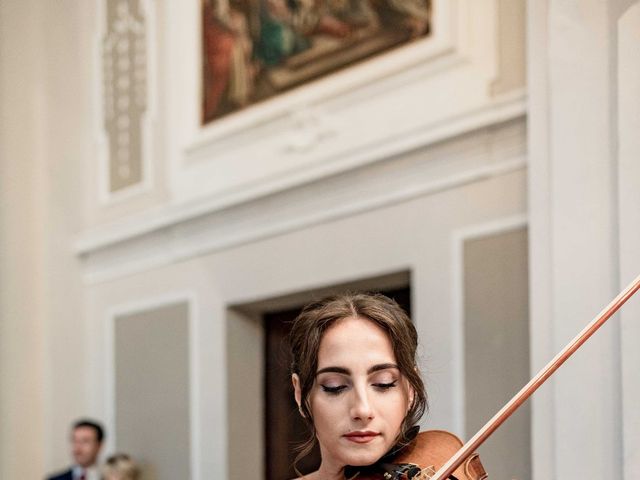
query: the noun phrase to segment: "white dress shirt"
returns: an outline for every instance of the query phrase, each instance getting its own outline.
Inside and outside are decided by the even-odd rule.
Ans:
[[[83,470],[85,474],[85,480],[99,480],[101,479],[99,470],[96,466],[92,466],[88,468],[84,469],[80,466],[75,465],[73,469],[73,480],[80,480]]]

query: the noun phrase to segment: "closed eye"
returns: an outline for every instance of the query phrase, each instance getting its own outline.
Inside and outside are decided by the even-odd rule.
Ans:
[[[321,385],[322,390],[327,393],[336,395],[340,393],[345,389],[348,387],[346,385],[332,386]]]
[[[374,383],[373,386],[378,389],[383,390],[387,390],[393,388],[397,386],[397,380],[389,383]]]

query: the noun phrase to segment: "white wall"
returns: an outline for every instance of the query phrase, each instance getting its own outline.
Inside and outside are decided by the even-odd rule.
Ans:
[[[528,2],[530,107],[529,111],[530,147],[529,205],[531,224],[532,365],[539,368],[573,337],[622,288],[621,267],[625,272],[624,279],[631,280],[629,270],[640,270],[636,260],[627,255],[620,257],[620,241],[624,245],[637,236],[637,227],[625,206],[630,188],[638,190],[638,181],[631,176],[619,177],[617,151],[619,147],[616,113],[621,106],[617,99],[618,75],[633,79],[633,74],[617,69],[618,18],[632,2],[614,1],[608,2],[587,1],[583,2]],[[621,363],[633,361],[628,352],[620,355],[621,329],[620,318],[616,318],[598,333],[543,389],[534,401],[534,463],[536,478],[595,478],[605,476],[620,478],[636,469],[630,457],[622,458],[623,445],[635,444],[638,432],[622,434],[623,415],[623,391],[637,392],[638,379],[621,373]],[[632,408],[627,399],[625,409]]]
[[[109,309],[181,290],[196,295],[199,309],[195,405],[194,478],[210,478],[226,468],[226,435],[223,427],[227,409],[217,386],[225,383],[225,371],[210,366],[224,364],[222,337],[227,305],[412,267],[418,293],[415,306],[424,335],[427,361],[433,357],[433,424],[460,431],[462,405],[451,374],[457,367],[450,351],[454,330],[440,324],[452,316],[453,305],[438,300],[452,296],[453,286],[441,279],[454,277],[450,247],[455,229],[524,213],[524,100],[520,30],[495,27],[512,6],[499,1],[437,0],[437,28],[434,40],[299,91],[269,108],[283,119],[266,143],[246,142],[244,135],[230,137],[225,158],[219,157],[215,132],[198,130],[189,115],[197,101],[196,49],[188,49],[198,34],[193,27],[198,2],[155,2],[149,20],[155,29],[158,116],[154,182],[150,191],[126,201],[100,204],[99,126],[100,122],[100,2],[66,0],[49,5],[11,1],[2,3],[2,250],[10,260],[2,264],[2,443],[2,476],[36,478],[69,462],[67,438],[70,421],[83,414],[109,420],[111,398],[106,394],[104,327]],[[339,118],[354,131],[333,124],[331,142],[311,146],[314,153],[280,144],[278,139],[310,134],[299,121],[310,102],[331,120]],[[380,108],[398,115],[390,133],[371,111]],[[120,268],[139,254],[154,261]],[[367,186],[366,198],[358,198],[352,182]],[[265,116],[255,110],[244,117],[249,124]],[[153,226],[158,219],[167,229],[157,238]],[[270,162],[259,161],[264,146],[269,147]],[[383,233],[359,237],[361,231],[376,231],[384,224]],[[468,199],[477,200],[478,210],[466,210]],[[443,213],[440,199],[450,205],[451,217]],[[210,224],[197,216],[211,212]],[[275,254],[289,257],[288,264],[281,263]],[[500,49],[499,42],[517,47]],[[197,195],[210,195],[209,204]],[[85,230],[100,224],[103,230]]]
[[[82,314],[82,286],[78,261],[71,248],[72,239],[84,223],[84,165],[91,156],[91,141],[88,135],[91,47],[85,40],[90,34],[87,2],[62,1],[47,5],[38,2],[2,1],[0,17],[2,22],[0,47],[1,105],[0,146],[2,211],[0,279],[1,341],[2,369],[0,395],[2,433],[0,465],[1,478],[40,478],[46,470],[63,465],[69,461],[68,430],[72,419],[91,413],[86,407],[86,368],[90,355],[85,346],[85,320]]]
[[[514,172],[483,179],[389,206],[259,240],[112,281],[97,283],[88,290],[89,302],[86,317],[90,322],[91,347],[98,358],[106,358],[104,337],[105,319],[111,309],[137,301],[153,306],[153,301],[187,292],[194,298],[198,313],[195,322],[198,333],[192,346],[196,352],[196,384],[191,387],[196,394],[192,407],[198,420],[195,424],[195,479],[227,478],[227,385],[225,333],[228,306],[264,299],[409,269],[412,274],[413,315],[421,337],[421,361],[430,396],[431,414],[423,420],[426,427],[448,429],[463,435],[463,392],[460,387],[462,377],[460,324],[456,323],[457,286],[461,265],[458,258],[458,232],[469,228],[522,219],[525,213],[525,171],[521,169]],[[92,411],[108,411],[113,400],[105,388],[108,364],[98,362],[91,366]]]
[[[619,237],[620,259],[619,281],[621,286],[635,278],[640,272],[640,253],[637,247],[640,243],[640,162],[640,145],[638,133],[640,129],[640,104],[637,100],[640,95],[640,2],[624,2],[627,4],[620,4],[613,18],[617,32],[617,101],[618,155],[617,159],[619,220],[618,233]],[[637,407],[640,403],[640,382],[637,377],[640,366],[640,356],[637,342],[640,337],[640,301],[636,299],[621,313],[621,323],[622,413],[624,478],[628,480],[640,477],[640,411]]]
[[[46,191],[44,148],[44,125],[41,120],[46,100],[38,81],[43,71],[44,54],[41,50],[43,17],[34,2],[7,1],[0,4],[0,216],[2,223],[0,231],[0,422],[0,478],[15,478],[20,471],[24,477],[38,478],[42,473],[45,462],[43,445],[45,432],[45,380],[44,373],[45,339],[43,329],[46,302],[43,270],[46,259],[44,234]],[[25,56],[33,61],[24,61]],[[30,31],[32,35],[22,35]]]
[[[497,0],[437,2],[457,29],[441,31],[437,45],[411,55],[424,55],[422,66],[374,81],[372,88],[341,95],[331,80],[291,96],[265,111],[244,115],[246,126],[270,113],[281,115],[264,143],[243,145],[246,137],[222,135],[238,125],[199,130],[191,115],[197,98],[193,54],[180,56],[198,36],[190,28],[198,3],[156,2],[159,113],[158,142],[167,152],[154,158],[157,175],[152,190],[128,201],[105,205],[98,201],[99,168],[96,136],[99,114],[97,46],[100,17],[98,2],[66,0],[43,6],[40,2],[7,0],[0,5],[0,161],[1,171],[0,360],[0,477],[33,478],[68,461],[66,438],[69,421],[82,413],[107,418],[109,398],[105,392],[104,318],[109,308],[178,291],[194,293],[199,309],[197,431],[195,463],[201,479],[226,466],[226,432],[207,427],[224,423],[226,407],[215,386],[226,382],[223,363],[225,306],[411,267],[433,403],[432,424],[459,431],[454,326],[445,323],[456,316],[450,238],[456,229],[526,214],[530,221],[532,366],[541,367],[640,267],[633,249],[640,231],[634,204],[640,183],[632,158],[637,158],[633,104],[637,79],[634,43],[638,1],[527,2],[527,106],[519,75],[508,74],[522,59],[503,47],[513,34],[496,22],[514,5]],[[632,339],[638,336],[631,310],[612,322],[533,399],[535,479],[594,477],[636,478],[638,467],[638,358]],[[358,120],[374,118],[359,108],[372,96],[393,86],[407,94],[421,90],[438,108],[425,117],[415,108],[406,129],[380,143],[359,131]],[[312,136],[297,116],[308,102],[321,105],[320,119],[353,118],[355,123],[350,135],[334,134],[335,142],[313,144],[309,154],[279,144],[283,131]],[[338,78],[362,84],[369,66]],[[364,207],[351,185],[368,185]],[[524,112],[528,115],[528,148],[522,133]],[[263,145],[275,163],[259,162]],[[383,67],[388,74],[397,66],[395,59]],[[224,190],[231,178],[238,189]],[[381,107],[394,99],[376,98]],[[343,155],[353,146],[358,155]]]

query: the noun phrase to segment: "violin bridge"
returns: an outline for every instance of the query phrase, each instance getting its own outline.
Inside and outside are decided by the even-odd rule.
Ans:
[[[430,466],[423,468],[419,474],[414,478],[417,480],[429,480],[435,475],[436,471],[434,467],[433,466]]]

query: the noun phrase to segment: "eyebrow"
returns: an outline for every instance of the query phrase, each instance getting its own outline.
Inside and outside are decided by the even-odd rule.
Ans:
[[[330,372],[342,374],[347,375],[351,375],[351,371],[347,368],[336,366],[330,366],[321,369],[316,372],[316,376],[321,374]],[[399,369],[398,365],[391,363],[384,363],[382,364],[378,364],[371,367],[367,370],[367,375],[381,370],[392,369]]]

